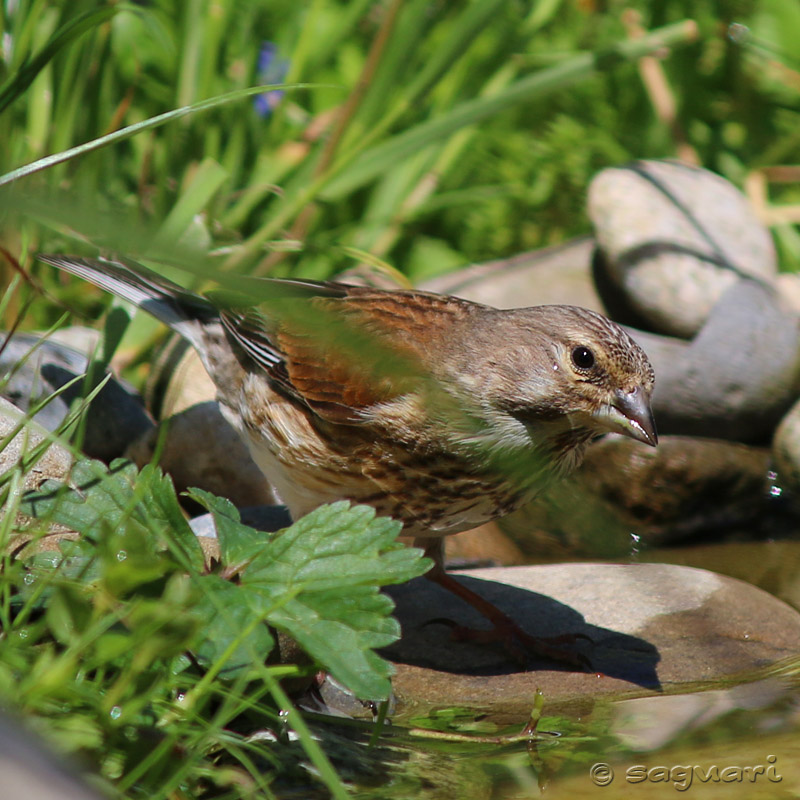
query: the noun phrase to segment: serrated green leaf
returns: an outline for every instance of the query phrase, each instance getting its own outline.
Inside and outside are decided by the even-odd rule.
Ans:
[[[402,524],[388,518],[376,517],[374,509],[341,501],[315,510],[281,533],[265,534],[242,524],[237,509],[228,501],[196,489],[189,494],[214,515],[224,567],[237,567],[237,584],[214,575],[197,577],[203,592],[197,613],[205,620],[204,639],[195,653],[200,661],[232,677],[265,660],[274,644],[266,623],[291,635],[310,655],[359,696],[376,699],[388,697],[392,666],[373,651],[398,639],[401,628],[391,616],[393,602],[378,591],[382,585],[406,581],[427,571],[430,562],[416,550],[404,547],[395,540]],[[74,528],[99,545],[103,560],[102,579],[116,597],[165,575],[159,550],[167,542],[174,554],[178,547],[181,564],[202,567],[202,553],[179,508],[171,482],[154,466],[146,466],[138,476],[131,466],[117,462],[108,469],[98,462],[80,461],[70,476],[75,489],[49,484],[38,494],[24,498],[23,512],[36,516],[46,516]],[[53,617],[67,635],[68,620],[63,620]]]
[[[359,697],[378,699],[388,697],[392,666],[373,651],[396,640],[400,634],[399,623],[390,616],[395,604],[378,590],[381,585],[403,582],[424,573],[431,563],[418,552],[395,541],[402,524],[388,518],[376,517],[374,509],[341,501],[316,509],[285,530],[267,538],[248,535],[224,501],[205,495],[198,498],[214,515],[224,553],[234,556],[233,565],[245,564],[238,574],[241,584],[236,603],[245,598],[253,614],[261,615],[272,625],[293,637],[305,650]]]
[[[197,488],[190,488],[185,494],[209,511],[214,516],[222,563],[229,567],[245,563],[259,553],[270,539],[272,534],[260,531],[241,523],[239,512],[230,501]]]
[[[75,463],[70,475],[71,488],[56,481],[46,481],[38,491],[23,498],[19,509],[30,516],[51,519],[80,532],[83,537],[120,550],[153,553],[167,545],[193,568],[200,569],[203,564],[203,553],[182,513],[172,483],[156,466],[146,465],[138,475],[135,465],[120,459],[107,466],[98,461],[84,459]]]
[[[379,592],[379,586],[406,581],[425,572],[431,563],[416,550],[407,548],[395,541],[402,524],[388,518],[376,517],[373,508],[342,501],[315,509],[286,530],[273,534],[257,533],[240,523],[238,513],[230,503],[198,490],[191,490],[190,494],[214,515],[224,565],[241,567],[237,574],[241,585],[228,592],[223,609],[234,608],[240,630],[248,618],[241,603],[245,603],[252,620],[253,614],[293,637],[316,660],[360,697],[379,699],[388,696],[392,666],[373,651],[398,639],[400,626],[390,615],[395,604]],[[217,635],[231,641],[230,622],[216,616]],[[219,653],[221,647],[207,644],[213,653]]]

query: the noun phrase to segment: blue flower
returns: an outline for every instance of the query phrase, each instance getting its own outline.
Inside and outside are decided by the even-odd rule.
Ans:
[[[284,80],[289,68],[289,61],[278,57],[276,44],[266,40],[260,48],[258,60],[258,83],[269,84],[279,83]],[[253,101],[256,112],[261,116],[265,118],[269,117],[273,110],[280,102],[284,95],[284,90],[272,90],[256,96]]]

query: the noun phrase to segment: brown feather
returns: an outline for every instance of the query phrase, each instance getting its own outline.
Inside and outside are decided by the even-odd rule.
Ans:
[[[434,353],[441,348],[454,323],[465,318],[473,304],[419,292],[382,293],[350,286],[347,296],[342,298],[315,298],[309,302],[312,308],[298,308],[296,314],[284,314],[272,338],[273,346],[283,357],[290,390],[325,419],[341,423],[362,422],[365,409],[389,402],[418,389],[431,373],[426,363]]]

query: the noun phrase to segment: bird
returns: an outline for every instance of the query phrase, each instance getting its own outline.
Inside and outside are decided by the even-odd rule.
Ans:
[[[339,500],[368,505],[402,522],[403,530],[434,562],[427,576],[466,601],[492,623],[491,631],[473,633],[473,638],[500,639],[515,656],[522,649],[548,659],[584,664],[585,659],[562,646],[564,637],[538,638],[444,570],[443,538],[505,516],[531,501],[553,481],[571,473],[580,463],[588,443],[606,432],[616,432],[653,447],[658,440],[650,403],[655,377],[647,355],[623,328],[598,312],[564,304],[502,310],[464,299],[412,289],[385,290],[328,281],[279,278],[239,278],[234,289],[216,289],[201,297],[134,261],[118,256],[99,258],[43,254],[38,259],[92,283],[149,312],[186,339],[195,348],[215,384],[221,412],[247,443],[252,457],[295,520],[322,504]],[[459,628],[460,639],[471,635]]]

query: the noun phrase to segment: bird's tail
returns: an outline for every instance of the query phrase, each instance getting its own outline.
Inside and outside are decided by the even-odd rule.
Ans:
[[[213,305],[203,298],[186,290],[134,261],[119,259],[109,260],[60,255],[42,254],[37,257],[45,262],[90,282],[101,288],[135,304],[178,332],[193,344],[197,342],[202,324],[218,319],[218,314]]]

